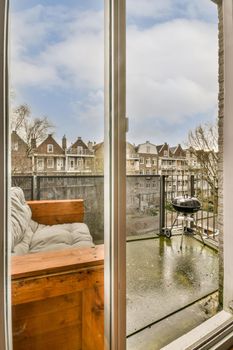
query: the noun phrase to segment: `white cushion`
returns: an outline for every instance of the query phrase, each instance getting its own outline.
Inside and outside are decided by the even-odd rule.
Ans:
[[[13,187],[11,191],[11,223],[12,245],[12,253],[18,255],[29,253],[62,249],[74,247],[92,247],[94,246],[92,237],[86,224],[82,223],[62,224],[49,226],[45,225],[41,225],[30,219],[32,216],[31,210],[25,200],[24,194],[21,188]]]
[[[88,228],[86,224],[82,223],[74,223],[70,224],[62,224],[54,225],[50,226],[40,225],[32,237],[29,250],[33,252],[56,250],[73,247],[90,247],[94,246],[93,241]]]
[[[27,247],[25,246],[26,242],[30,243],[30,239],[33,233],[30,227],[30,223],[32,214],[30,208],[25,201],[24,194],[21,188],[17,187],[13,187],[11,190],[11,226],[12,248],[12,252],[14,252],[15,247],[24,240],[24,246],[23,251],[27,253],[29,245]]]

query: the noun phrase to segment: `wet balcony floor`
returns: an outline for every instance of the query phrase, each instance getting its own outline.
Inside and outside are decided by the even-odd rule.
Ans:
[[[163,327],[168,329],[165,323],[169,322],[169,341],[182,334],[182,326],[184,333],[198,324],[204,321],[211,313],[215,313],[217,308],[217,301],[216,292],[218,288],[218,253],[214,250],[205,245],[205,246],[193,237],[185,236],[182,250],[180,250],[180,236],[173,236],[170,240],[165,238],[158,238],[127,242],[127,323],[128,349],[142,349],[139,341],[145,334],[148,341],[148,331],[155,340],[157,335],[152,331],[160,328],[157,339],[162,332]],[[181,317],[178,329],[177,326],[177,317]],[[190,321],[190,313],[196,315]],[[152,349],[160,349],[153,343]],[[209,302],[213,306],[211,312],[209,309]],[[145,346],[145,340],[141,343]],[[207,309],[202,305],[207,305]],[[143,349],[149,349],[149,346]],[[164,340],[163,345],[167,342]]]

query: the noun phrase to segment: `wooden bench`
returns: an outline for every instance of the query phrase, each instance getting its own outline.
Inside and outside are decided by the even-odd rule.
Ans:
[[[104,249],[102,244],[93,248],[73,248],[64,250],[30,254],[12,257],[12,307],[13,329],[13,342],[14,350],[64,350],[93,349],[104,349]],[[82,222],[84,213],[83,200],[73,200],[71,201],[41,201],[29,202],[32,212],[32,218],[39,223],[48,224]]]

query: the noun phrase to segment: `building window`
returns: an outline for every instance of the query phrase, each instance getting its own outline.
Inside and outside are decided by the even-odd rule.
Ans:
[[[142,168],[140,171],[140,175],[144,175],[144,170]]]
[[[54,159],[52,158],[48,158],[47,161],[47,168],[54,168]]]
[[[74,166],[75,164],[73,159],[71,159],[69,165],[70,163],[70,169],[74,169]]]
[[[82,154],[83,152],[83,147],[81,146],[77,146],[77,154]]]
[[[63,158],[58,158],[57,161],[57,170],[62,170],[60,169],[64,167],[64,162]]]
[[[39,171],[44,170],[44,159],[39,159],[41,158],[37,159],[37,170]]]
[[[18,142],[14,142],[12,146],[12,151],[18,151]]]
[[[52,144],[48,144],[47,147],[47,153],[53,153],[53,145]]]
[[[144,164],[144,158],[142,157],[140,157],[140,164]]]
[[[168,151],[166,150],[164,150],[164,156],[168,157],[166,156],[168,156]]]
[[[151,166],[151,162],[150,158],[147,158],[146,161],[146,165]]]
[[[146,170],[146,175],[150,175],[151,174],[150,170]]]
[[[77,162],[78,167],[81,168],[83,167],[83,160],[82,159],[78,159]]]

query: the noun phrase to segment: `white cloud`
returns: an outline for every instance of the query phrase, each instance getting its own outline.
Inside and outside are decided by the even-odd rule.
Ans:
[[[176,20],[144,30],[140,30],[135,27],[131,27],[128,31],[128,53],[127,70],[128,96],[127,100],[128,104],[128,112],[132,119],[149,118],[152,116],[159,119],[165,118],[171,122],[178,121],[196,114],[205,113],[209,112],[217,102],[217,34],[215,26],[197,21],[183,20]]]
[[[153,120],[161,121],[166,119],[175,124],[179,124],[195,115],[203,114],[203,118],[210,115],[217,105],[217,25],[208,21],[193,19],[174,19],[148,26],[139,26],[137,18],[141,20],[151,16],[162,18],[181,14],[180,0],[166,0],[162,1],[146,0],[128,0],[128,15],[134,17],[133,25],[128,25],[127,34],[127,107],[131,128],[136,136],[135,126],[139,125],[142,119],[151,121],[145,124],[144,135],[151,135],[153,127]],[[74,119],[79,118],[84,133],[85,123],[89,126],[91,120],[95,129],[103,119],[104,48],[103,17],[102,11],[70,11],[64,7],[46,7],[39,5],[34,8],[13,15],[12,22],[12,77],[16,90],[22,87],[38,86],[42,89],[55,88],[77,91],[77,103],[73,105]],[[189,18],[197,18],[203,9],[203,16],[207,16],[209,9],[206,2],[211,0],[184,0],[182,10]]]
[[[136,20],[146,18],[160,19],[183,18],[190,18],[203,19],[204,17],[210,21],[215,20],[216,16],[217,6],[209,0],[165,0],[161,1],[149,0],[127,0],[127,15],[129,19],[135,18]]]
[[[165,16],[171,15],[172,5],[172,0],[154,1],[156,0],[128,0],[127,3],[127,14],[128,16],[141,17],[148,17],[157,18]]]
[[[69,11],[69,17],[66,9],[62,8],[55,8],[55,13],[51,17],[51,8],[47,8],[40,5],[34,8],[21,13],[15,14],[12,19],[12,43],[11,47],[12,61],[12,80],[14,85],[19,86],[41,84],[44,82],[44,88],[53,86],[56,82],[59,86],[63,80],[64,87],[71,86],[75,88],[86,87],[93,89],[103,87],[104,65],[104,54],[103,13],[99,12],[87,11],[80,13]]]

